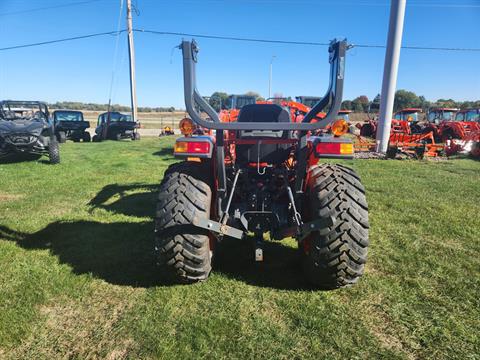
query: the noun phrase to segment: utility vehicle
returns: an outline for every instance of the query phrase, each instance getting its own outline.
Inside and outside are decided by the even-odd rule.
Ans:
[[[336,125],[332,124],[333,135],[313,136],[316,132],[335,120],[342,100],[347,41],[332,41],[329,48],[330,84],[326,95],[312,107],[300,122],[295,122],[288,110],[277,104],[249,104],[242,107],[236,121],[224,122],[197,90],[195,78],[198,49],[196,41],[183,41],[180,46],[183,54],[184,87],[186,108],[191,120],[183,120],[183,137],[177,139],[174,148],[174,156],[184,160],[169,167],[160,186],[155,223],[156,255],[163,274],[168,275],[176,281],[188,283],[206,279],[210,272],[217,243],[226,237],[246,240],[249,233],[253,242],[252,260],[263,261],[264,233],[270,233],[270,239],[278,240],[293,236],[298,241],[302,264],[306,279],[318,287],[332,289],[356,283],[363,272],[367,256],[368,238],[368,209],[364,188],[357,173],[346,166],[319,162],[321,158],[348,159],[353,158],[353,145],[350,139],[341,137]],[[196,136],[192,134],[194,122],[204,128],[216,130],[214,136]],[[312,122],[316,114],[329,107],[325,118]],[[201,115],[200,110],[208,114],[208,119]]]
[[[95,142],[109,139],[112,140],[120,140],[125,139],[140,140],[140,134],[138,133],[139,123],[132,120],[132,116],[127,114],[123,114],[119,112],[106,112],[99,115],[97,125],[93,139]]]
[[[56,137],[60,143],[63,143],[67,140],[72,140],[75,142],[80,142],[81,139],[84,142],[90,142],[91,138],[90,134],[87,130],[89,127],[89,122],[84,120],[83,114],[81,111],[65,110],[55,110],[52,115],[54,123]]]
[[[35,101],[18,101],[6,100],[0,102],[0,158],[10,157],[15,156],[39,159],[43,154],[49,157],[50,163],[55,164],[60,163],[59,145],[55,136],[54,126],[49,120],[49,112],[46,103]]]

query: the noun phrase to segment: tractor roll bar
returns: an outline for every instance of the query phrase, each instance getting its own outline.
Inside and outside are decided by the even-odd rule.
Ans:
[[[221,122],[219,116],[204,98],[199,93],[196,86],[196,68],[197,56],[199,49],[195,41],[183,41],[179,47],[182,49],[183,57],[184,87],[184,92],[186,108],[193,121],[203,127],[211,129],[230,130],[300,130],[304,131],[321,129],[335,120],[337,114],[340,109],[342,100],[345,63],[345,57],[347,48],[347,44],[346,40],[339,41],[335,40],[331,41],[329,48],[330,76],[330,82],[326,95],[306,114],[302,123],[285,122],[281,123],[259,122]],[[325,118],[312,124],[311,120],[329,104],[331,105]],[[202,110],[210,117],[211,121],[202,118],[195,105]]]

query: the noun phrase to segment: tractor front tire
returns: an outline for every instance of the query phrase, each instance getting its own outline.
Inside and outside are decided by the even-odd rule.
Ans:
[[[51,140],[48,146],[48,150],[49,160],[51,164],[58,164],[60,163],[60,159],[59,144],[56,140]]]
[[[321,164],[311,168],[307,192],[307,212],[312,220],[324,220],[324,226],[317,231],[312,232],[300,245],[302,257],[302,263],[305,274],[310,283],[322,289],[334,289],[355,284],[363,273],[367,257],[369,223],[368,218],[368,206],[366,200],[364,188],[354,170],[340,165]]]
[[[182,162],[170,166],[166,172],[159,190],[155,223],[155,249],[157,260],[162,276],[177,283],[191,283],[207,279],[211,269],[212,255],[209,232],[193,225],[194,218],[209,219],[212,194],[211,187],[211,169],[203,164]]]

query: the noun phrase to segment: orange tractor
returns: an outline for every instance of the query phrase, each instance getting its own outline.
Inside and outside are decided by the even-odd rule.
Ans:
[[[402,130],[407,132],[407,129],[412,127],[419,122],[419,114],[422,113],[422,109],[414,108],[407,108],[394,113],[392,121],[392,128],[394,132],[398,132]],[[378,121],[375,119],[368,119],[365,123],[356,125],[359,127],[361,136],[375,138],[377,129]]]
[[[445,151],[447,156],[459,153],[464,153],[472,155],[474,157],[480,157],[480,109],[468,109],[460,111],[453,108],[431,108],[427,116],[428,124],[423,131],[432,131],[436,139],[445,143]]]
[[[449,108],[433,108],[429,110],[427,117],[428,125],[424,128],[434,132],[435,138],[443,142],[454,139],[463,140],[473,133],[480,131],[480,124],[478,121],[478,109],[472,109],[459,112],[459,109]]]
[[[242,106],[236,117],[230,116],[225,122],[198,92],[195,79],[198,48],[196,42],[182,41],[185,102],[189,117],[183,120],[183,137],[177,139],[174,148],[174,155],[183,161],[170,166],[166,172],[160,187],[155,223],[156,256],[162,273],[178,282],[189,283],[208,279],[218,244],[226,237],[240,241],[253,240],[252,258],[259,262],[264,260],[264,234],[269,233],[272,241],[292,237],[297,240],[305,279],[316,287],[332,289],[356,283],[364,271],[368,245],[368,209],[364,188],[357,173],[348,167],[320,161],[325,158],[348,159],[353,158],[353,144],[350,138],[343,137],[335,123],[342,100],[345,58],[347,47],[346,41],[332,41],[329,47],[330,81],[326,96],[318,101],[301,119],[290,110],[275,103],[252,103]],[[196,124],[204,129],[215,129],[215,135],[196,135],[192,132]],[[317,134],[331,122],[333,135]],[[323,119],[316,116],[328,108]],[[202,116],[202,111],[209,116]]]
[[[407,108],[395,113],[392,120],[387,157],[394,157],[399,153],[419,158],[423,158],[424,156],[435,157],[443,149],[443,145],[440,145],[435,142],[434,132],[426,128],[421,125],[420,116],[422,109],[416,108]],[[371,119],[361,125],[357,125],[360,129],[360,136],[358,136],[355,145],[360,151],[369,151],[374,150],[376,146],[375,142],[367,139],[366,137],[371,137],[375,138],[377,129],[377,120]]]

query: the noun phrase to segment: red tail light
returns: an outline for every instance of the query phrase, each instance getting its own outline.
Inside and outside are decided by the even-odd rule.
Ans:
[[[208,142],[188,142],[178,141],[175,145],[175,153],[179,153],[200,154],[208,154],[210,151],[210,143]]]
[[[351,143],[334,143],[324,142],[322,143],[318,143],[316,146],[316,150],[317,154],[331,154],[346,155],[353,154],[353,144]]]
[[[190,156],[211,157],[212,152],[213,148],[213,144],[211,140],[204,136],[201,141],[199,138],[198,140],[194,137],[184,137],[186,138],[181,138],[176,141],[174,149],[174,154],[177,156]]]

